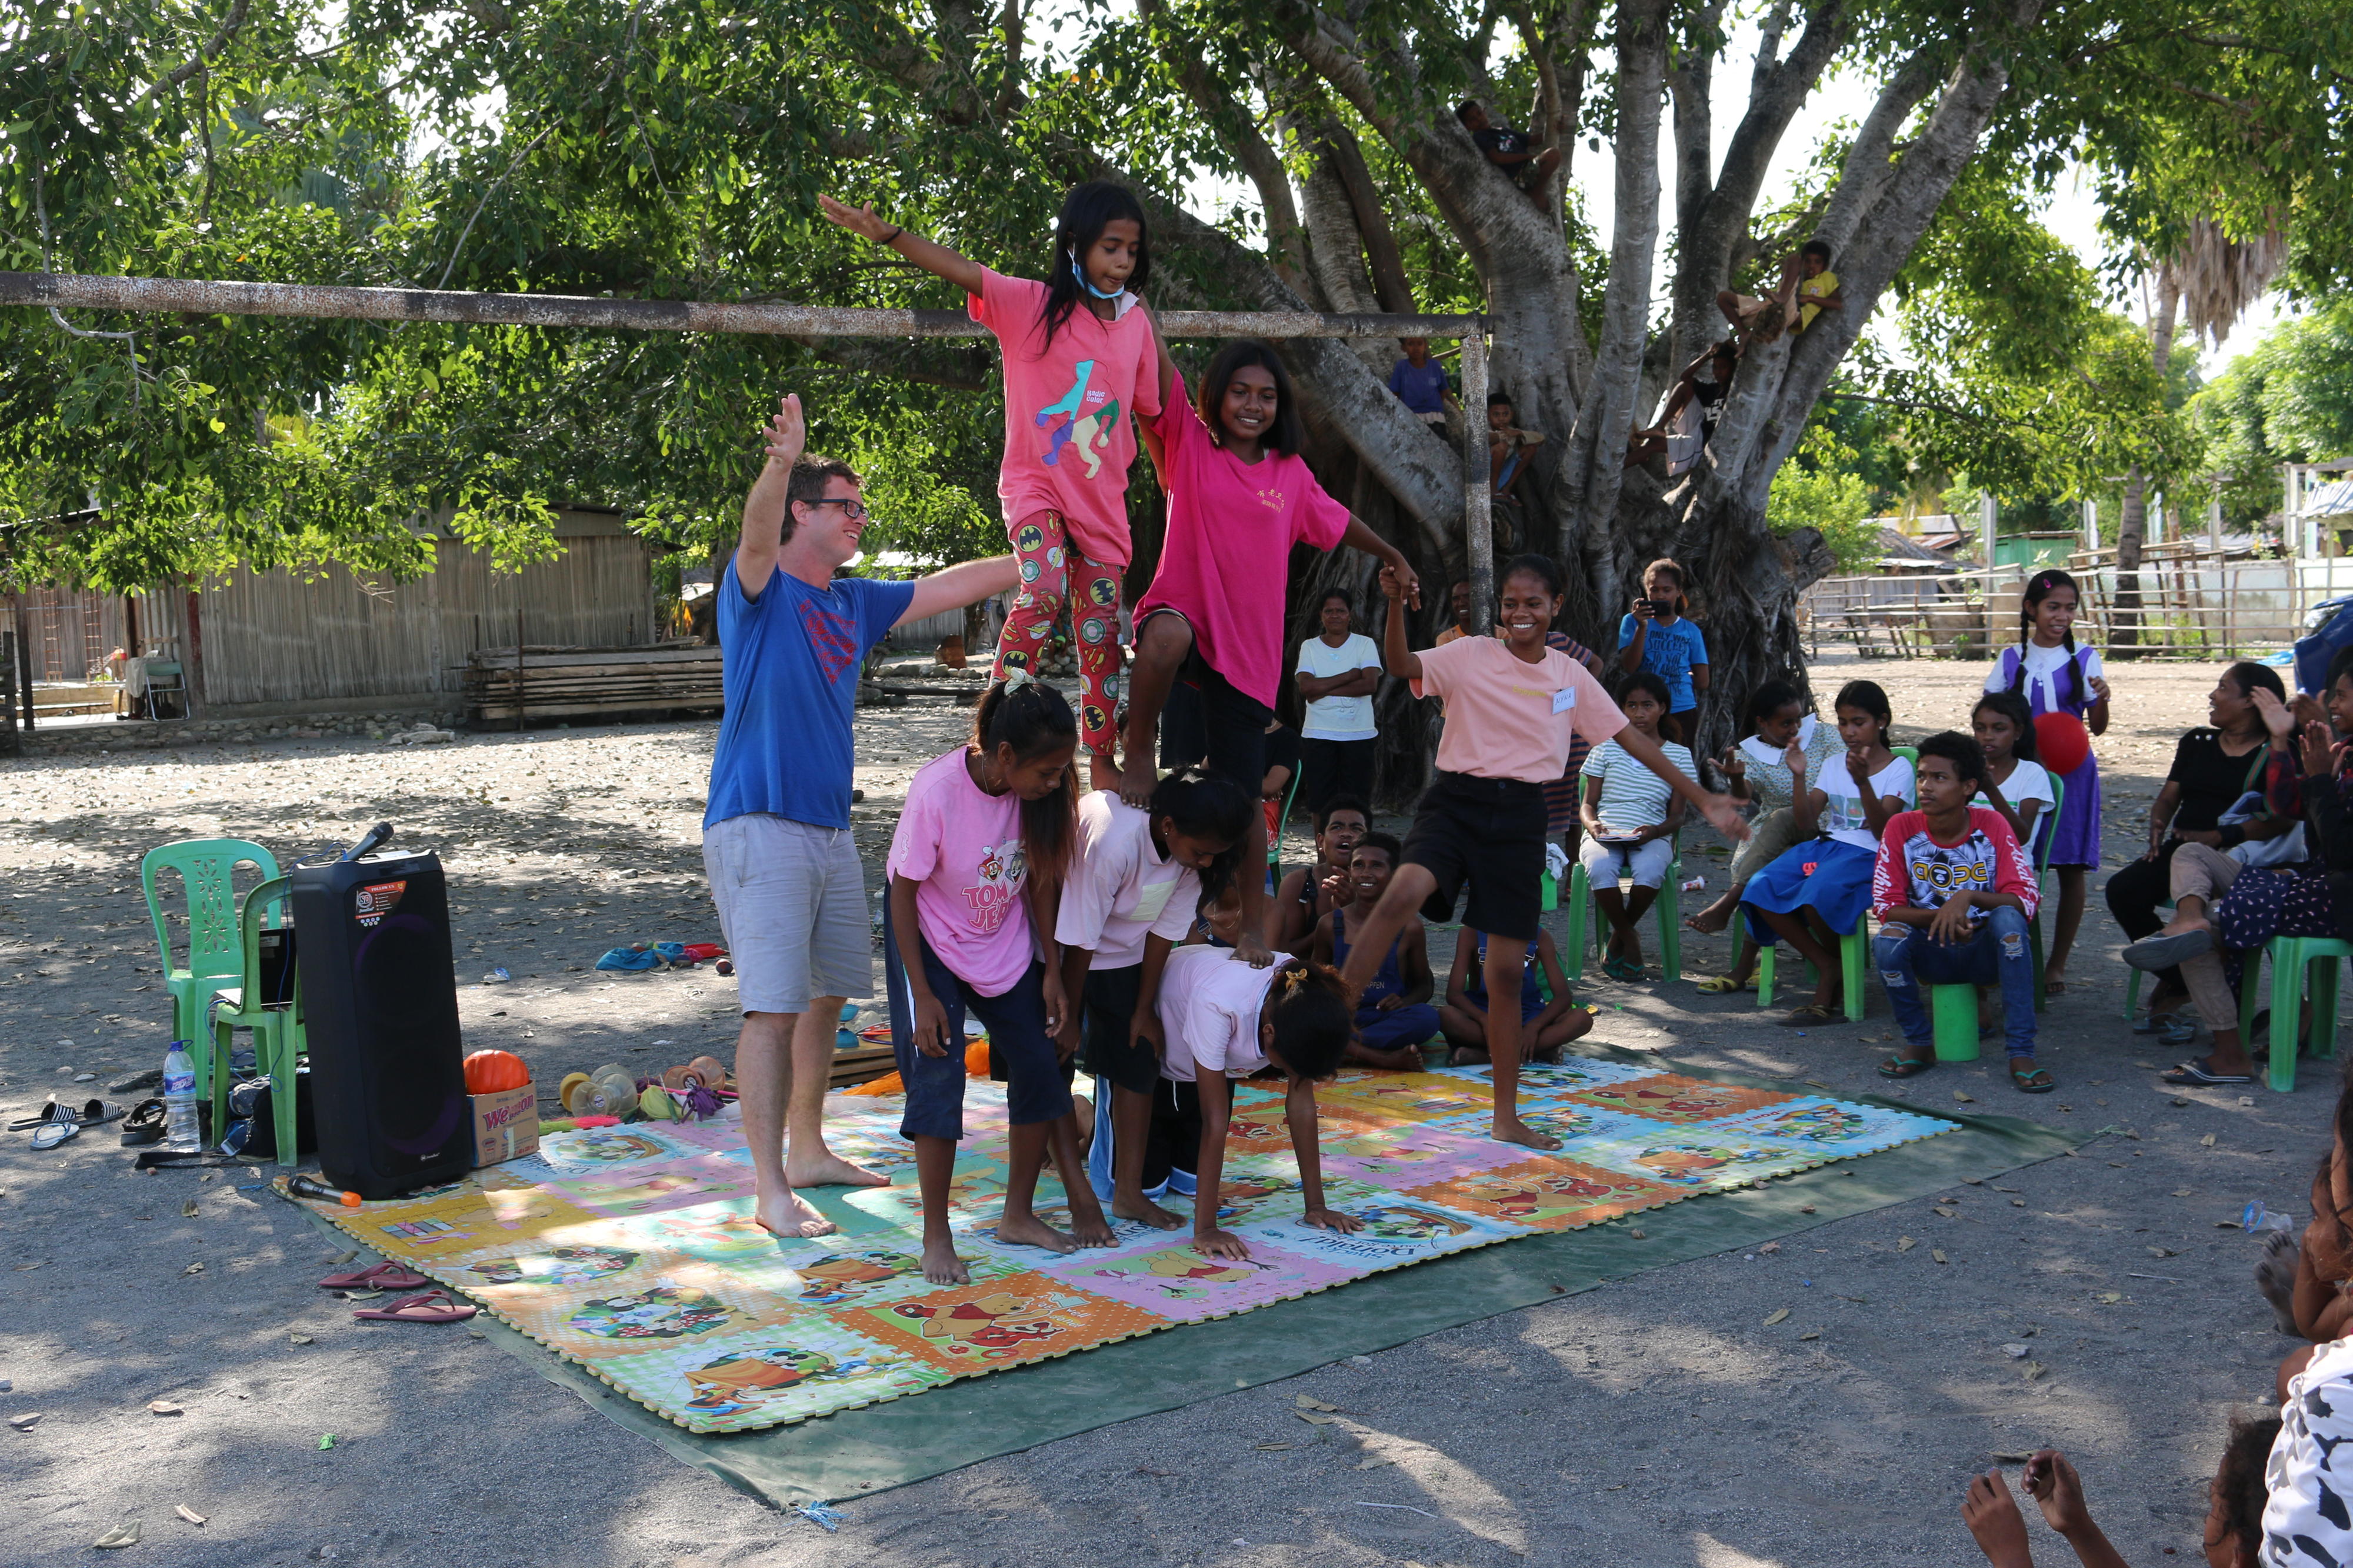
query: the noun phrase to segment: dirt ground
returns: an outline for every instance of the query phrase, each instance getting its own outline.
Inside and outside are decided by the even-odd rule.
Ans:
[[[1374,1357],[1079,1436],[854,1503],[833,1537],[679,1465],[465,1330],[360,1325],[314,1284],[335,1248],[243,1172],[135,1175],[109,1132],[37,1156],[16,1133],[0,1144],[0,1415],[41,1417],[0,1437],[11,1458],[0,1562],[58,1562],[127,1519],[144,1531],[124,1559],[164,1564],[316,1562],[746,1565],[1686,1563],[1706,1568],[1978,1562],[1957,1510],[1969,1472],[2047,1443],[2076,1458],[2096,1514],[2131,1561],[2195,1557],[2208,1476],[2232,1415],[2266,1399],[2284,1340],[2248,1279],[2259,1242],[2229,1227],[2251,1197],[2301,1215],[2335,1091],[2333,1066],[2307,1062],[2297,1093],[2167,1090],[2152,1069],[2173,1060],[2123,1024],[2116,934],[2095,894],[2069,991],[2045,1016],[2055,1095],[2018,1096],[1990,1058],[1905,1085],[1915,1102],[2031,1117],[2088,1138],[2079,1155],[1797,1235],[1773,1255],[1725,1253],[1420,1339]],[[438,847],[453,884],[468,1044],[520,1052],[542,1083],[610,1060],[649,1070],[733,1044],[733,984],[704,972],[613,976],[587,967],[616,942],[716,938],[697,846],[713,726],[685,723],[482,736],[412,751],[353,737],[0,763],[0,1108],[25,1115],[53,1089],[80,1097],[160,1060],[170,1021],[136,872],[145,848],[182,837],[245,836],[291,860],[393,818],[404,845]],[[1761,1019],[1751,998],[1596,981],[1602,1041],[1865,1093],[1893,1031],[1883,994],[1866,1022],[1795,1033]],[[2102,742],[2112,865],[2134,853],[2176,734],[2202,719],[2211,667],[2115,667],[2116,725]],[[859,833],[875,868],[912,769],[953,742],[966,711],[944,705],[860,712]],[[1888,686],[1905,737],[1964,721],[1982,666],[1830,660],[1815,672],[1819,689],[1860,674]],[[1269,1453],[1303,1390],[1344,1410],[1328,1440]],[[1691,939],[1687,972],[1721,969],[1723,942]],[[2067,1560],[2036,1521],[2043,1562]],[[1692,849],[1717,889],[1723,865]]]

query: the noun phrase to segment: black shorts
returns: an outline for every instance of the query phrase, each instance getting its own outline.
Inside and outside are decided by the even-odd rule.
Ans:
[[[1265,731],[1273,716],[1271,708],[1242,693],[1203,658],[1197,639],[1176,675],[1163,717],[1160,765],[1172,768],[1197,762],[1243,784],[1254,799],[1258,795],[1266,771]],[[1164,607],[1153,610],[1145,621],[1162,614],[1184,617],[1177,610]]]
[[[1086,1070],[1122,1089],[1151,1095],[1160,1077],[1160,1063],[1148,1043],[1135,1038],[1131,1026],[1141,991],[1142,964],[1109,969],[1091,969],[1086,975],[1083,994],[1083,1055]]]
[[[1539,933],[1542,900],[1541,879],[1546,865],[1547,812],[1541,785],[1440,771],[1421,798],[1403,847],[1402,863],[1421,866],[1436,879],[1437,887],[1421,910],[1426,918],[1440,921],[1452,921],[1457,898],[1467,880],[1470,897],[1461,921],[1472,930],[1507,940],[1534,941]]]

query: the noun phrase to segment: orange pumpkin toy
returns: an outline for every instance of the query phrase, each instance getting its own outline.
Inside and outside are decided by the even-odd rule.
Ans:
[[[527,1087],[533,1081],[527,1066],[518,1056],[503,1050],[487,1049],[471,1053],[464,1058],[464,1072],[468,1093],[487,1094]]]

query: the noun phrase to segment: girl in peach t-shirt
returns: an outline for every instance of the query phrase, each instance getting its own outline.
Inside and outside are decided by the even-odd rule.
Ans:
[[[1564,594],[1558,568],[1548,557],[1528,554],[1512,559],[1497,575],[1500,638],[1467,637],[1416,655],[1406,645],[1404,586],[1385,568],[1381,584],[1389,602],[1383,652],[1388,673],[1413,682],[1415,695],[1442,698],[1447,716],[1433,781],[1419,804],[1398,870],[1351,952],[1345,979],[1360,992],[1413,908],[1440,921],[1452,920],[1457,894],[1469,886],[1464,924],[1488,935],[1484,969],[1489,995],[1515,995],[1527,944],[1538,935],[1547,814],[1542,785],[1562,776],[1573,737],[1597,744],[1614,739],[1630,758],[1653,772],[1733,839],[1747,836],[1729,800],[1705,791],[1662,755],[1656,742],[1634,731],[1589,670],[1545,643]],[[1516,1114],[1516,1084],[1523,1047],[1517,1016],[1506,1007],[1491,1012],[1488,1026],[1493,1100],[1493,1135],[1500,1140],[1550,1150],[1559,1142],[1527,1126]]]
[[[1017,669],[1033,669],[1066,601],[1071,603],[1083,691],[1079,714],[1082,742],[1107,766],[1113,755],[1111,677],[1117,672],[1120,574],[1134,554],[1124,498],[1136,443],[1129,416],[1158,416],[1162,395],[1153,330],[1139,293],[1151,270],[1143,208],[1124,187],[1098,180],[1071,189],[1058,224],[1049,277],[1044,282],[1006,276],[863,209],[819,196],[824,216],[965,290],[970,316],[995,333],[1002,348],[1006,389],[1006,436],[1000,471],[1000,506],[1022,583],[1000,637],[993,680]]]

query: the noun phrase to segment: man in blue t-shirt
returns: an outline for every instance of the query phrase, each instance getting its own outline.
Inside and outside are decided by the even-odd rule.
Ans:
[[[1414,337],[1399,340],[1405,355],[1394,364],[1388,382],[1388,390],[1424,423],[1442,426],[1449,407],[1452,403],[1445,367],[1431,360],[1428,338]]]
[[[866,881],[850,826],[853,707],[863,658],[897,623],[930,617],[1014,588],[1018,574],[1011,555],[965,563],[909,584],[834,576],[857,553],[867,518],[858,475],[839,461],[803,458],[804,424],[797,396],[786,396],[765,433],[766,461],[746,500],[740,542],[715,593],[725,704],[712,763],[702,843],[706,870],[739,984],[740,1028],[735,1071],[757,1194],[754,1222],[782,1237],[818,1237],[837,1228],[792,1189],[823,1184],[884,1185],[886,1179],[834,1156],[823,1142],[822,1113],[840,1009],[849,998],[871,994]]]

